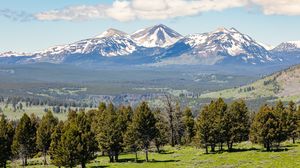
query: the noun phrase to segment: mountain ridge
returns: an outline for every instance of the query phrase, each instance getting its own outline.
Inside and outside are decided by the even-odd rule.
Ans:
[[[200,33],[183,36],[170,28],[162,24],[159,24],[139,30],[132,34],[128,34],[120,30],[111,28],[105,31],[101,34],[94,37],[78,41],[70,44],[54,46],[32,54],[14,54],[13,52],[4,54],[0,54],[0,63],[31,63],[46,62],[59,64],[60,63],[75,63],[80,64],[86,62],[102,63],[107,62],[114,64],[115,62],[127,64],[141,65],[150,64],[148,65],[193,64],[211,65],[218,64],[260,65],[284,62],[286,52],[290,52],[290,50],[281,50],[279,55],[277,50],[280,45],[269,51],[262,45],[247,35],[242,33],[234,28],[227,29],[222,27],[207,33]],[[290,44],[289,47],[294,45]],[[282,47],[285,49],[288,47]],[[19,56],[23,56],[16,59]]]

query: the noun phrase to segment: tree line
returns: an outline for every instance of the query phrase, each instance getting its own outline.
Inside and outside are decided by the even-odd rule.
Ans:
[[[261,144],[268,151],[279,148],[281,142],[290,139],[294,142],[299,137],[300,131],[300,109],[296,107],[295,103],[291,102],[287,105],[280,101],[275,106],[263,105],[258,112],[254,113],[249,111],[244,100],[238,100],[228,104],[221,98],[212,101],[201,109],[198,116],[193,116],[192,110],[187,107],[182,109],[179,103],[173,100],[171,96],[166,96],[164,106],[160,108],[150,108],[146,102],[143,102],[133,109],[131,106],[126,106],[122,105],[117,107],[112,104],[100,103],[98,108],[84,112],[69,111],[68,116],[66,121],[60,121],[53,115],[51,111],[47,111],[43,117],[39,118],[32,114],[29,117],[25,112],[20,120],[16,121],[7,120],[4,115],[1,116],[0,123],[0,167],[6,167],[7,161],[15,158],[22,160],[22,165],[28,165],[27,160],[35,156],[42,156],[45,165],[50,163],[59,167],[75,167],[79,165],[84,168],[87,163],[95,159],[98,154],[107,156],[110,162],[119,162],[119,154],[131,152],[135,154],[135,161],[138,161],[138,151],[145,151],[145,161],[149,161],[148,151],[154,147],[157,152],[161,152],[161,147],[168,145],[192,145],[205,148],[205,153],[214,152],[217,150],[233,150],[235,143],[251,140],[251,142]],[[50,156],[50,160],[47,160],[47,156]]]

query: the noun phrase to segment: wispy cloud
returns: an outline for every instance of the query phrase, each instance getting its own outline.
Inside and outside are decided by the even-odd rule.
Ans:
[[[38,20],[67,20],[71,21],[80,20],[96,19],[101,18],[109,18],[114,19],[120,21],[129,21],[138,19],[145,20],[160,20],[173,18],[185,16],[191,16],[196,15],[203,12],[210,11],[221,11],[229,8],[233,8],[245,6],[248,2],[248,0],[184,0],[130,0],[132,1],[124,0],[115,0],[112,5],[102,5],[88,6],[84,5],[80,6],[74,6],[56,10],[42,12],[35,15]]]
[[[33,20],[36,18],[31,14],[27,13],[23,11],[16,11],[8,9],[0,9],[0,16],[7,18],[14,21],[19,21],[23,22]]]
[[[252,2],[253,3],[261,7],[265,15],[289,15],[291,16],[300,15],[300,0],[251,0]]]
[[[10,19],[20,21],[25,21],[34,19],[42,21],[53,21],[57,20],[76,21],[81,21],[97,19],[114,19],[123,22],[135,20],[161,20],[181,17],[198,15],[198,14],[209,11],[221,11],[232,8],[255,6],[261,8],[262,12],[267,15],[300,15],[300,0],[116,0],[110,5],[104,5],[100,4],[96,5],[85,5],[71,6],[60,9],[45,11],[31,15],[24,12],[19,12],[8,10],[9,9],[0,10],[0,15],[1,15]]]

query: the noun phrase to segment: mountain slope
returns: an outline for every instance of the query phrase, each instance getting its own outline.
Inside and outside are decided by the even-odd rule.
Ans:
[[[181,35],[175,31],[164,25],[160,24],[140,30],[139,30],[132,34],[131,37],[140,45],[146,47],[166,47],[171,45],[178,41],[178,40],[182,38],[182,35]]]
[[[250,37],[247,35],[241,33],[234,28],[228,29],[224,28],[220,28],[215,31],[208,33],[188,35],[169,48],[165,55],[161,57],[170,59],[162,60],[160,64],[166,64],[170,63],[175,64],[183,64],[193,62],[196,64],[217,64],[219,63],[224,64],[229,63],[252,64],[261,64],[274,62],[275,60],[272,59],[269,52],[262,46]],[[178,46],[184,47],[185,51],[182,53],[178,53],[177,50]]]
[[[269,76],[263,78],[259,80],[248,85],[236,88],[224,90],[223,91],[213,92],[201,95],[201,98],[215,98],[219,97],[236,99],[241,98],[249,99],[264,98],[272,97],[276,99],[289,100],[293,100],[297,102],[300,101],[300,65],[297,65],[282,71],[280,71]]]
[[[300,41],[287,41],[289,42],[284,42],[280,44],[276,47],[270,51],[274,59],[279,59],[282,63],[287,64],[296,64],[300,63]]]

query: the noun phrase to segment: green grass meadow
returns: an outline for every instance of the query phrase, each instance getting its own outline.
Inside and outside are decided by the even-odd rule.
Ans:
[[[164,151],[160,154],[151,151],[149,155],[150,162],[146,163],[144,160],[145,155],[142,151],[138,153],[139,160],[138,164],[134,162],[134,154],[122,154],[120,157],[120,162],[116,163],[108,163],[109,160],[107,156],[100,156],[96,159],[87,165],[87,167],[96,168],[108,167],[113,168],[197,168],[233,168],[237,167],[246,168],[275,168],[279,167],[288,168],[295,168],[300,167],[300,142],[293,144],[290,142],[285,142],[278,151],[267,152],[263,150],[261,146],[252,144],[249,142],[244,142],[235,146],[235,152],[229,152],[225,151],[212,154],[204,154],[204,149],[199,149],[190,146],[186,147],[173,147],[167,146],[163,148]],[[54,167],[53,165],[43,166],[41,158],[35,158],[30,160],[29,161],[29,168]],[[8,166],[10,167],[20,167],[20,161],[15,161]]]

